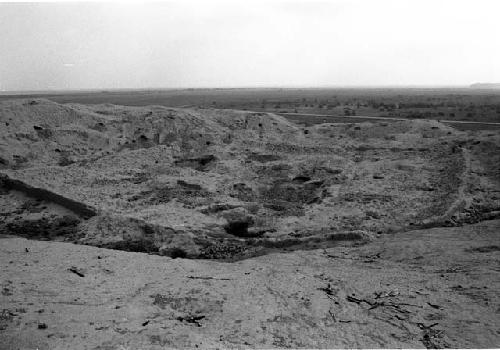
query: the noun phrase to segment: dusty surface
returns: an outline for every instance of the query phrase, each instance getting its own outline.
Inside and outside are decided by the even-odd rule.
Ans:
[[[35,241],[18,238],[3,238],[0,245],[2,273],[0,303],[3,309],[0,336],[0,349],[143,349],[211,347],[231,348],[246,347],[268,348],[299,347],[410,347],[414,348],[437,347],[496,347],[500,345],[499,320],[500,294],[499,221],[487,221],[467,227],[421,230],[385,236],[376,241],[359,247],[323,249],[268,255],[233,263],[178,259],[117,251],[64,243]]]
[[[435,121],[405,121],[386,123],[324,124],[303,128],[273,114],[226,110],[143,107],[62,105],[43,99],[0,102],[0,248],[1,252],[0,343],[5,349],[62,348],[116,349],[202,347],[499,347],[499,299],[500,135],[499,131],[461,132]]]

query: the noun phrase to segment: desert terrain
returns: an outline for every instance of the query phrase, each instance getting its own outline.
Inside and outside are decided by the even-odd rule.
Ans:
[[[423,119],[493,123],[500,123],[500,96],[498,89],[487,88],[480,84],[474,84],[469,87],[439,88],[426,88],[422,87],[406,88],[375,87],[371,88],[245,88],[231,89],[227,88],[197,89],[151,89],[135,90],[131,89],[105,90],[48,91],[44,93],[0,94],[0,101],[15,98],[45,98],[60,103],[75,103],[89,105],[108,103],[119,105],[134,106],[162,105],[168,107],[193,107],[247,110],[282,114],[293,121],[307,125],[329,122],[358,122],[363,116],[374,118],[380,117],[385,118]],[[455,127],[469,129],[475,125],[454,124]],[[315,118],[311,114],[323,116]],[[350,120],[345,117],[357,117]]]
[[[360,102],[361,97],[337,94],[338,104],[317,102],[312,107],[300,98],[301,105],[268,109],[259,98],[222,104],[205,95],[205,103],[150,103],[151,92],[140,102],[78,100],[90,95],[5,98],[0,102],[0,290],[0,349],[302,348],[377,347],[441,348],[500,347],[500,240],[500,131],[493,123],[463,127],[439,119],[498,123],[498,95],[471,93],[464,100],[461,95],[421,93],[399,100],[384,94],[385,104]],[[340,117],[365,115],[394,119],[346,119]],[[306,116],[324,111],[339,117],[311,118]],[[431,108],[418,103],[422,98],[431,100]],[[459,106],[446,104],[450,100],[460,101]],[[408,112],[411,108],[431,111]]]

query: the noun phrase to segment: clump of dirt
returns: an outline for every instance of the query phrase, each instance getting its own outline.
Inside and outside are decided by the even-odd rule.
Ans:
[[[443,224],[443,226],[460,226],[466,224],[472,224],[480,222],[486,220],[491,220],[500,218],[500,208],[497,204],[491,203],[483,203],[481,204],[474,204],[456,213]]]
[[[255,171],[258,175],[264,178],[270,179],[279,178],[287,178],[293,170],[292,164],[284,163],[278,163],[270,165],[262,165],[257,167]]]
[[[225,232],[230,235],[242,238],[253,238],[262,236],[266,229],[256,226],[257,221],[255,216],[258,212],[258,207],[255,211],[251,206],[246,208],[242,207],[238,207],[231,209],[223,210],[220,215],[228,222],[223,227]],[[252,215],[251,210],[253,213]]]
[[[309,205],[315,203],[319,203],[321,200],[321,192],[320,190],[323,183],[322,181],[313,181],[301,182],[296,181],[276,180],[271,185],[261,188],[260,193],[260,199],[264,202],[264,206],[271,209],[286,215],[291,215],[298,216],[303,213],[302,211],[305,205]]]
[[[213,155],[205,155],[199,157],[178,159],[174,163],[175,165],[181,167],[186,167],[194,169],[200,171],[207,171],[212,164],[217,161],[217,158]]]
[[[231,259],[234,257],[244,253],[248,249],[248,245],[244,243],[235,241],[221,241],[219,242],[213,242],[207,245],[201,249],[197,257],[203,259],[218,259],[222,260]]]
[[[184,204],[186,207],[193,208],[200,206],[209,204],[211,201],[212,193],[202,187],[201,185],[189,183],[179,179],[174,187],[165,186],[163,187],[159,186],[149,191],[150,195],[148,202],[152,204],[168,203],[174,199]]]
[[[500,251],[500,246],[498,245],[488,245],[490,246],[485,246],[474,248],[466,249],[467,252],[470,252],[475,253],[473,252],[482,253],[488,253]]]
[[[281,160],[281,158],[279,155],[271,154],[267,154],[251,153],[251,154],[247,156],[247,159],[251,161],[255,161],[257,162],[264,163]]]
[[[264,207],[273,211],[275,215],[284,216],[294,216],[299,217],[305,215],[305,211],[302,205],[280,200],[273,200],[263,204]]]
[[[257,198],[257,194],[251,187],[244,183],[236,183],[234,184],[233,184],[232,188],[229,193],[229,196],[239,199],[242,201],[249,202],[254,202]]]
[[[2,309],[0,313],[0,331],[4,331],[14,320],[14,316],[17,314],[7,309]]]
[[[120,250],[131,252],[150,253],[158,253],[159,249],[154,242],[148,239],[142,238],[137,239],[120,241],[101,244],[100,247],[104,248]]]
[[[392,200],[392,196],[383,194],[375,193],[370,193],[357,192],[353,193],[346,193],[342,195],[339,199],[346,202],[353,202],[362,204],[379,203],[387,203]]]
[[[235,205],[223,203],[216,203],[208,206],[208,207],[201,210],[200,211],[205,214],[214,214],[226,211],[240,207],[240,205]]]
[[[249,217],[246,217],[232,220],[228,220],[228,223],[224,227],[225,231],[229,234],[239,237],[254,237],[256,233],[250,233],[248,229],[254,222],[253,218]]]

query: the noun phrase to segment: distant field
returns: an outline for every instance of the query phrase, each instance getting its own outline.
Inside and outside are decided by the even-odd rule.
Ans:
[[[306,126],[311,126],[316,124],[327,123],[352,123],[369,122],[373,122],[374,120],[370,118],[354,117],[356,118],[350,117],[340,117],[324,116],[324,117],[305,115],[299,115],[301,114],[294,115],[277,113],[296,123]]]
[[[99,104],[105,103],[134,106],[159,105],[177,107],[184,106],[208,108],[236,109],[282,113],[325,114],[331,117],[294,116],[286,115],[290,119],[307,125],[325,122],[346,122],[345,118],[337,119],[330,116],[358,116],[393,117],[397,118],[447,120],[486,122],[500,122],[500,91],[463,88],[457,89],[390,88],[382,89],[353,88],[317,89],[277,89],[195,89],[173,90],[126,90],[83,92],[69,92],[23,95],[0,95],[0,99],[43,97],[59,103]],[[462,125],[458,128],[474,129],[485,128],[479,125]],[[359,122],[364,120],[355,119],[351,122]]]
[[[305,114],[277,113],[298,124],[308,127],[316,124],[329,123],[357,123],[366,122],[383,121],[389,123],[406,118],[397,118],[392,119],[389,117],[368,116],[365,118],[362,116],[330,116],[326,115],[322,116],[317,115]],[[491,123],[471,121],[455,121],[439,120],[442,122],[462,131],[469,130],[482,130],[488,129],[500,130],[500,123],[495,125]]]
[[[452,126],[456,129],[463,131],[488,130],[500,130],[500,125],[477,124],[452,124]]]

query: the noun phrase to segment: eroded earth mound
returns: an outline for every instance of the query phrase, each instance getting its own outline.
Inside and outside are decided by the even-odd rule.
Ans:
[[[196,258],[235,259],[259,254],[271,248],[315,246],[318,242],[371,239],[375,234],[404,231],[410,228],[460,224],[498,216],[500,208],[498,193],[498,165],[492,157],[500,153],[498,135],[470,136],[434,121],[411,121],[387,123],[323,124],[309,128],[301,128],[276,115],[235,111],[199,109],[175,109],[163,107],[141,107],[61,105],[45,100],[3,102],[0,107],[1,138],[0,150],[4,203],[9,203],[1,214],[5,219],[1,229],[9,233],[69,241],[104,247]]]
[[[12,345],[41,321],[52,332],[39,323],[36,337],[26,340],[25,347],[112,349],[211,346],[234,347],[333,347],[498,346],[498,265],[498,220],[500,216],[500,132],[461,132],[435,121],[396,121],[388,123],[324,124],[304,128],[274,114],[227,110],[59,104],[41,99],[0,102],[0,228],[1,234],[36,239],[2,238],[3,291],[0,301],[5,302],[0,320],[0,336]],[[224,260],[216,262],[153,257],[139,252],[178,258]],[[43,315],[34,314],[27,302],[47,310]],[[27,281],[35,268],[37,277]],[[73,245],[38,240],[78,243]]]

